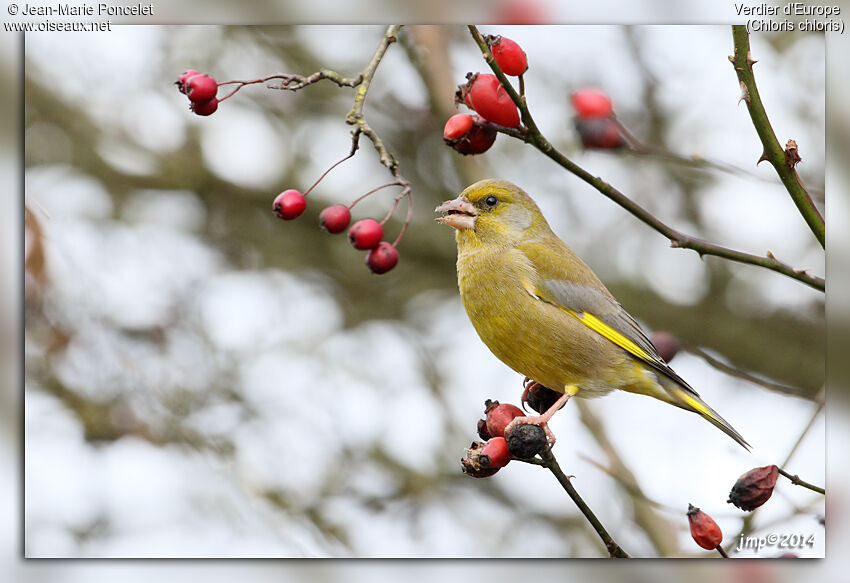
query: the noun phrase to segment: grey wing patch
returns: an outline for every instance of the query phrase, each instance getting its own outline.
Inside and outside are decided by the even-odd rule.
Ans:
[[[544,280],[539,284],[561,305],[580,313],[586,312],[593,315],[643,349],[652,359],[646,362],[660,372],[680,384],[686,389],[698,396],[695,390],[674,371],[667,365],[643,330],[631,315],[615,300],[595,289],[568,282],[553,280]]]

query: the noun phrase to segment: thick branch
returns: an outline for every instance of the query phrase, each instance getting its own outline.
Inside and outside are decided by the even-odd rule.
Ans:
[[[673,247],[691,249],[702,255],[713,255],[737,262],[760,266],[777,272],[802,282],[821,291],[825,291],[825,282],[823,278],[810,275],[804,270],[799,270],[779,261],[769,252],[764,256],[750,254],[720,246],[683,233],[667,225],[624,194],[600,178],[594,176],[573,162],[555,148],[540,132],[527,106],[524,98],[520,97],[496,63],[477,27],[470,25],[469,30],[482,51],[483,56],[508,93],[519,108],[525,129],[518,129],[499,130],[504,133],[522,139],[536,148],[552,160],[590,185],[643,222],[669,239]]]
[[[783,150],[772,128],[759,95],[752,69],[754,62],[750,52],[749,35],[745,25],[732,25],[735,55],[728,57],[734,66],[742,91],[742,98],[746,103],[751,119],[764,148],[762,159],[767,160],[775,169],[800,213],[819,242],[821,246],[825,246],[825,229],[824,220],[796,172],[795,166],[799,159],[796,150],[796,144]]]
[[[585,516],[599,536],[612,558],[631,558],[614,540],[607,532],[602,524],[572,485],[569,478],[561,469],[551,450],[547,450],[540,454],[543,461],[543,466],[550,470],[579,509]]]

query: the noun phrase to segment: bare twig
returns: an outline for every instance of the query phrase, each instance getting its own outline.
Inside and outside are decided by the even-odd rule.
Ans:
[[[818,405],[810,417],[809,421],[800,434],[798,438],[788,453],[780,467],[784,467],[788,465],[805,437],[811,429],[823,410],[825,405],[824,396],[824,387],[821,388],[817,395]]]
[[[408,204],[408,210],[406,218],[398,235],[393,243],[395,247],[406,232],[412,217],[413,205],[412,193],[409,181],[401,175],[396,158],[387,150],[380,138],[368,124],[363,114],[363,109],[368,91],[377,68],[384,56],[389,45],[397,41],[401,25],[390,25],[386,30],[379,46],[372,58],[360,75],[360,81],[352,108],[346,116],[346,123],[355,127],[352,131],[353,148],[356,149],[361,135],[366,136],[372,143],[379,157],[381,163],[389,170],[403,190],[394,200],[392,208],[382,223],[389,219],[397,207],[399,202],[403,198],[407,198]]]
[[[755,62],[750,54],[749,34],[745,25],[732,25],[734,54],[728,58],[733,63],[742,91],[742,99],[746,104],[754,126],[764,148],[763,153],[759,161],[766,160],[773,166],[800,213],[817,239],[821,246],[825,246],[825,229],[824,220],[796,172],[795,166],[800,160],[795,142],[789,141],[787,147],[783,150],[772,128],[760,97],[753,73],[752,67]]]
[[[541,455],[542,465],[549,469],[590,523],[599,536],[608,551],[611,558],[630,558],[630,555],[621,548],[608,533],[597,517],[581,497],[572,485],[569,477],[561,469],[551,450],[547,449]]]
[[[684,347],[687,351],[701,358],[712,367],[731,376],[759,385],[769,390],[780,393],[799,397],[809,393],[798,387],[794,387],[777,383],[761,378],[724,362],[712,356],[707,352],[696,346],[685,344]],[[822,395],[815,396],[815,401],[822,404]]]
[[[608,437],[601,422],[593,413],[587,403],[578,400],[577,405],[579,409],[580,419],[600,446],[608,459],[611,468],[604,469],[620,486],[630,496],[634,522],[642,528],[660,556],[673,556],[679,552],[676,536],[667,520],[657,514],[654,509],[658,504],[648,498],[641,488],[636,477],[619,454],[614,445]]]
[[[787,472],[781,468],[778,469],[779,473],[790,480],[792,484],[800,486],[821,494],[825,494],[825,489],[821,487],[814,485],[799,478],[799,476],[795,474],[793,475]]]
[[[500,132],[519,138],[532,145],[549,158],[590,185],[643,222],[669,239],[672,247],[691,249],[701,255],[712,255],[742,263],[760,266],[777,272],[802,282],[821,291],[825,291],[825,282],[823,278],[811,275],[804,270],[797,269],[780,261],[769,251],[764,257],[726,248],[683,233],[667,225],[617,189],[600,178],[591,174],[576,164],[559,151],[545,138],[536,125],[524,98],[521,98],[494,60],[488,46],[476,26],[470,24],[469,29],[474,39],[479,46],[486,61],[519,109],[525,128],[505,130],[499,128]]]

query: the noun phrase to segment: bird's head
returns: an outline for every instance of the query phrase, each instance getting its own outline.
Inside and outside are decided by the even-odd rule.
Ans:
[[[457,229],[457,237],[459,245],[470,244],[488,244],[500,246],[511,246],[519,241],[550,233],[549,227],[535,202],[521,189],[510,182],[498,180],[483,180],[469,186],[455,199],[448,201],[437,207],[434,211],[445,213],[436,221]]]

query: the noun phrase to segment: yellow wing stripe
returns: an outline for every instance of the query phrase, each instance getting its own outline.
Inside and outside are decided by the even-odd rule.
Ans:
[[[561,307],[563,310],[585,325],[604,337],[613,342],[631,354],[649,363],[654,363],[653,358],[644,350],[631,340],[592,314],[585,312],[580,313],[570,309]]]

